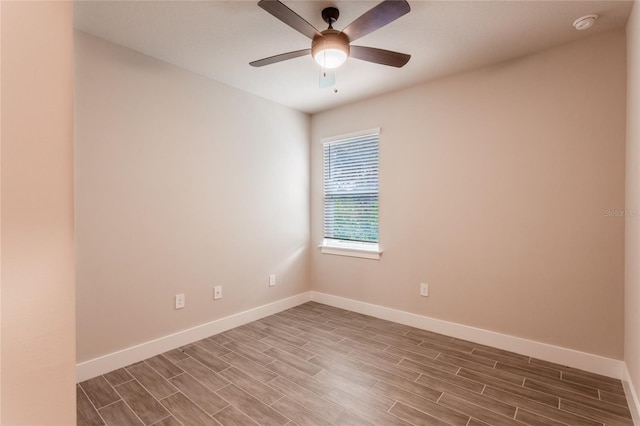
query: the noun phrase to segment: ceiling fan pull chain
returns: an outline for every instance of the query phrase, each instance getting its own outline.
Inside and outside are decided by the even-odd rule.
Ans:
[[[326,56],[327,52],[326,39],[324,39],[323,42],[324,45],[323,50],[323,68],[326,69]]]
[[[321,89],[325,88],[329,88],[335,85],[335,70],[331,69],[326,69],[324,68],[320,70],[319,77],[319,86]]]

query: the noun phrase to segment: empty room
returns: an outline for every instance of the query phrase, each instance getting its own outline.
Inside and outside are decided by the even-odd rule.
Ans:
[[[640,8],[636,1],[315,1],[24,1],[0,2],[1,56],[0,425],[175,425],[320,426],[329,425],[570,426],[640,426]]]

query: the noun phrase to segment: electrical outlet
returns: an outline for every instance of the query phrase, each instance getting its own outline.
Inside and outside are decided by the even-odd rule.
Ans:
[[[181,309],[185,307],[185,295],[183,294],[177,294],[175,297],[175,309]]]
[[[426,297],[428,297],[429,293],[429,288],[427,283],[421,283],[420,286],[420,295]]]
[[[217,300],[222,298],[222,286],[219,285],[214,287],[214,297],[213,295],[214,300]]]
[[[276,275],[274,274],[270,274],[269,277],[269,286],[275,286],[276,284]]]

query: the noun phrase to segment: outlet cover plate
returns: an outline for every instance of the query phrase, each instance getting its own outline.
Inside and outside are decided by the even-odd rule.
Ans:
[[[175,309],[181,309],[185,307],[185,295],[183,294],[177,294],[175,297]]]
[[[420,295],[424,297],[428,297],[429,293],[429,288],[427,283],[421,283],[420,286]]]

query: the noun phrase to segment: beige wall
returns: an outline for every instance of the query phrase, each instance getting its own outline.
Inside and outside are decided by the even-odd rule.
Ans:
[[[625,349],[624,358],[637,394],[640,396],[640,242],[640,119],[640,6],[636,1],[627,26],[627,126],[626,163],[626,207],[628,214],[625,219]]]
[[[1,244],[2,240],[2,204],[1,198],[2,189],[1,191],[2,179],[2,125],[2,104],[1,100],[2,94],[2,85],[0,84],[0,320],[2,316],[2,256]],[[0,424],[2,420],[2,328],[0,324]],[[2,47],[1,49],[2,41],[2,3],[0,0],[0,82],[2,81]]]
[[[73,181],[72,32],[72,10],[70,2],[10,2],[2,1],[1,157],[2,161],[1,175],[2,327],[2,425],[75,425],[75,354],[73,196]]]
[[[625,70],[625,39],[622,30],[597,36],[512,61],[457,75],[313,116],[311,157],[312,203],[312,247],[321,242],[322,219],[321,138],[380,126],[380,243],[384,252],[380,261],[325,255],[314,249],[311,258],[313,290],[619,359],[623,358],[623,281],[624,217],[605,217],[604,210],[624,210]],[[418,297],[419,282],[430,283],[430,297]]]
[[[309,221],[309,146],[310,118],[306,115],[82,33],[75,32],[76,184],[78,363],[184,329],[309,290],[308,261]],[[174,294],[186,293],[186,309],[174,310]],[[212,301],[213,286],[223,285],[223,299]],[[277,286],[268,288],[268,274],[277,273]]]

